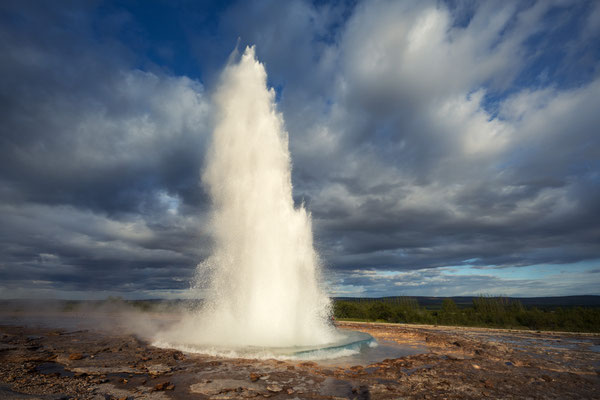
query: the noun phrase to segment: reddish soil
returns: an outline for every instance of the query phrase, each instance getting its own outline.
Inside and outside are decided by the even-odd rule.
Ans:
[[[366,366],[354,365],[329,366],[312,362],[293,362],[219,358],[156,348],[134,335],[124,335],[92,330],[72,330],[0,325],[0,399],[232,399],[236,398],[363,399],[476,399],[484,398],[523,399],[600,399],[600,335],[578,334],[404,325],[339,322],[340,328],[366,331],[376,338],[423,347],[425,353],[394,359],[386,359]]]

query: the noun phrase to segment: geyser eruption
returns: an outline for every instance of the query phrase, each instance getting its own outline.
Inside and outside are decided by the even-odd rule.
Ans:
[[[218,113],[203,179],[212,199],[212,227],[215,243],[212,256],[199,267],[199,275],[211,270],[210,291],[201,311],[185,319],[181,324],[159,338],[164,342],[225,348],[261,347],[280,348],[319,346],[334,342],[342,336],[329,324],[330,300],[319,285],[320,277],[319,259],[313,247],[310,216],[302,206],[294,208],[291,179],[291,162],[282,115],[276,109],[274,90],[267,88],[267,76],[264,66],[256,60],[254,47],[247,47],[238,63],[230,63],[224,71],[215,98]]]
[[[274,91],[266,86],[266,73],[263,65],[256,60],[253,47],[248,47],[238,64],[229,65],[223,73],[221,85],[215,98],[219,113],[203,179],[209,190],[213,203],[212,221],[215,240],[214,254],[206,263],[213,269],[210,296],[207,300],[206,321],[210,323],[211,336],[221,343],[237,345],[284,346],[325,343],[331,340],[331,331],[326,322],[330,310],[329,299],[318,286],[318,258],[313,248],[310,218],[303,207],[295,208],[292,197],[291,168],[287,134],[284,129],[282,116],[276,111]]]

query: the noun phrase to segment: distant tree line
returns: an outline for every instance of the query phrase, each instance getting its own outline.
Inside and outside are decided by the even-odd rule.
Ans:
[[[517,328],[522,329],[591,332],[600,332],[600,307],[524,307],[519,300],[497,297],[480,296],[473,299],[471,305],[459,307],[451,298],[444,299],[440,307],[421,307],[416,299],[408,297],[404,297],[377,299],[347,299],[334,301],[334,312],[335,318],[340,319],[404,323],[490,327],[497,328]]]

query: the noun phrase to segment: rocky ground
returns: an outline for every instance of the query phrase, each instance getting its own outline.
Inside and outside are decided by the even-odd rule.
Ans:
[[[0,399],[210,399],[265,398],[331,399],[342,398],[371,399],[478,399],[482,398],[525,399],[600,399],[600,335],[510,331],[484,329],[341,322],[340,328],[364,331],[379,339],[420,346],[424,353],[393,359],[386,359],[367,365],[332,365],[313,362],[293,362],[218,358],[156,348],[134,335],[120,335],[106,331],[39,328],[0,324]]]

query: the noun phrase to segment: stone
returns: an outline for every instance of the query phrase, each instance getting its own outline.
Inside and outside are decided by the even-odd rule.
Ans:
[[[167,366],[163,364],[153,364],[155,365],[150,365],[146,367],[147,370],[149,374],[153,375],[157,375],[166,373],[171,371],[171,367]]]
[[[303,362],[299,364],[300,366],[305,367],[312,368],[310,367],[315,367],[319,364],[316,363],[311,361],[306,361],[308,362]]]
[[[154,388],[155,392],[156,391],[171,390],[166,388],[172,384],[168,381],[166,381],[155,385]]]
[[[277,393],[282,391],[283,389],[283,388],[277,385],[273,384],[274,385],[268,385],[266,389],[271,392]]]
[[[253,382],[255,382],[259,380],[261,376],[260,374],[254,373],[250,373],[250,380]]]
[[[79,353],[71,353],[69,356],[69,360],[80,360],[84,358],[83,354]]]

